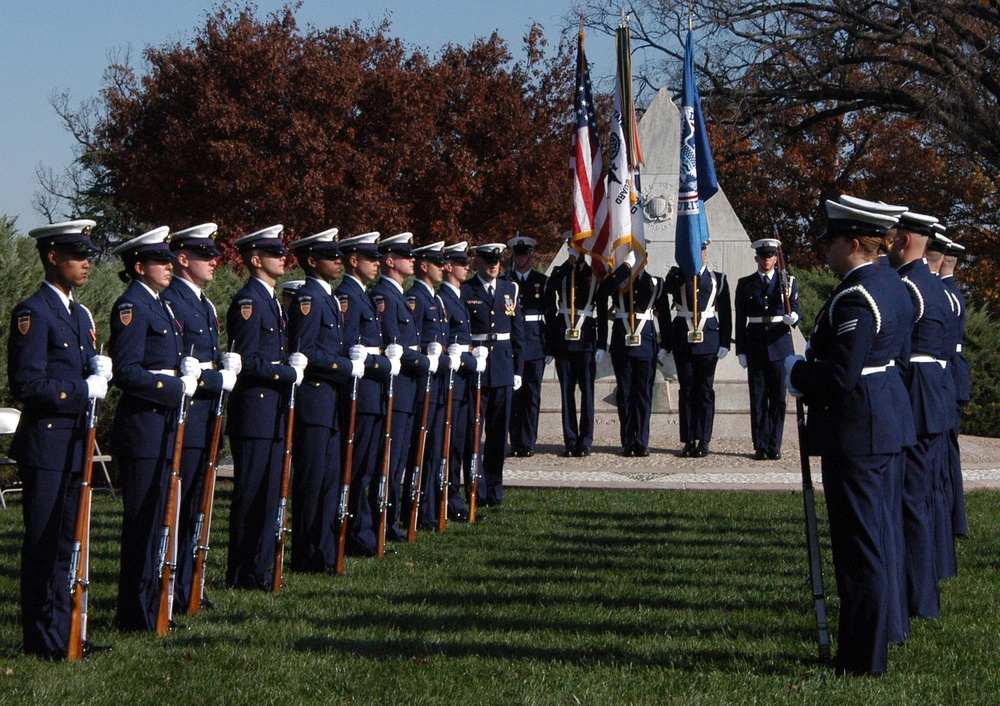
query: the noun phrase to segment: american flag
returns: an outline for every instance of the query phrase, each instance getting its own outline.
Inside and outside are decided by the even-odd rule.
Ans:
[[[599,226],[606,220],[605,186],[602,177],[602,153],[598,139],[591,83],[584,48],[584,35],[581,30],[578,39],[578,51],[576,71],[574,113],[575,123],[570,170],[573,181],[573,227],[570,245],[581,253],[591,255],[594,271],[600,279],[607,273],[606,247],[609,229],[601,230]]]

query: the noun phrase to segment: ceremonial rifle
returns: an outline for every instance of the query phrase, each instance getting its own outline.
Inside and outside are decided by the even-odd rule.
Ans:
[[[411,483],[409,496],[410,500],[410,512],[407,531],[407,540],[410,544],[415,542],[418,520],[422,478],[423,474],[423,460],[426,444],[427,430],[432,384],[432,374],[428,371],[426,379],[421,424],[418,439],[418,443],[414,465],[411,475]]]
[[[394,376],[390,373],[388,388],[387,411],[385,422],[383,457],[378,489],[379,517],[376,535],[376,553],[379,558],[384,557],[385,551],[386,528],[388,516],[390,471],[391,457],[391,437],[394,391]]]
[[[169,630],[172,617],[177,564],[177,535],[180,513],[181,480],[180,471],[187,414],[191,398],[182,393],[182,399],[177,419],[171,469],[168,481],[167,492],[159,549],[159,567],[160,591],[156,628],[157,636],[166,635]]]
[[[193,563],[192,586],[188,609],[189,615],[194,615],[200,610],[204,596],[205,576],[205,565],[208,550],[215,491],[223,416],[226,404],[227,394],[223,389],[219,395],[215,409],[212,433],[206,464],[202,495],[193,533],[195,544],[193,548]]]
[[[91,484],[95,449],[98,412],[98,399],[90,399],[87,415],[87,430],[84,445],[84,460],[80,485],[74,539],[68,576],[71,601],[69,637],[66,658],[69,662],[84,659],[84,644],[87,639],[88,601],[89,593],[89,550],[92,488]]]
[[[445,531],[447,526],[448,488],[448,470],[450,458],[450,450],[452,434],[452,421],[454,390],[455,371],[449,368],[448,391],[446,405],[445,431],[443,442],[443,452],[441,461],[439,465],[438,485],[439,489],[438,526],[439,533]]]
[[[792,310],[790,299],[791,286],[787,271],[783,250],[779,244],[778,251],[778,260],[779,268],[778,272],[780,289],[782,293],[785,311],[786,314],[790,314]]]
[[[476,385],[476,392],[473,445],[471,463],[471,476],[469,490],[469,522],[474,523],[476,519],[479,466],[481,427],[481,385],[482,373],[477,372]]]
[[[290,490],[294,415],[296,386],[293,382],[290,388],[286,426],[286,433],[280,489],[278,510],[275,528],[275,560],[273,573],[272,590],[275,594],[280,592],[283,575],[284,552],[286,537],[291,531],[287,526],[287,509]]]
[[[353,462],[353,441],[357,412],[358,377],[352,377],[351,402],[344,462],[342,473],[341,488],[338,506],[338,534],[335,561],[335,574],[342,575],[344,570],[345,546],[348,518],[348,505]]]

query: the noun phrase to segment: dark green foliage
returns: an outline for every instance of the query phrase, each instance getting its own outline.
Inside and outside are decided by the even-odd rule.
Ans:
[[[812,268],[801,270],[793,269],[789,270],[796,278],[799,297],[801,316],[799,327],[804,336],[808,339],[815,324],[816,318],[821,307],[840,281],[837,276],[825,268]]]
[[[557,490],[509,490],[503,506],[478,525],[449,525],[447,533],[421,533],[415,545],[399,545],[399,554],[380,560],[349,559],[343,577],[288,573],[281,594],[226,590],[223,581],[230,486],[223,484],[217,504],[208,567],[208,591],[218,608],[179,620],[189,628],[159,639],[150,634],[119,634],[113,630],[121,507],[102,494],[95,503],[90,635],[96,640],[115,644],[114,655],[93,657],[82,665],[42,661],[18,654],[17,547],[20,535],[19,500],[0,519],[6,568],[0,575],[0,701],[13,703],[246,704],[816,704],[993,703],[997,697],[1000,663],[996,648],[1000,493],[969,493],[969,537],[959,544],[960,576],[942,584],[942,618],[915,622],[905,647],[890,650],[889,673],[881,679],[838,679],[817,663],[803,539],[801,495],[787,494]],[[832,627],[839,619],[828,545],[823,546]],[[825,511],[820,501],[821,535],[827,537]]]
[[[963,407],[961,433],[973,435],[996,437],[1000,435],[1000,400],[997,396],[997,391],[1000,387],[1000,324],[984,310],[970,308],[967,312],[964,353],[969,362],[971,374],[971,401]]]

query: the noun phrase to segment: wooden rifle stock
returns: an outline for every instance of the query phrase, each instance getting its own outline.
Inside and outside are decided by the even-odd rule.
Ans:
[[[477,372],[476,385],[476,392],[473,447],[470,466],[471,472],[469,491],[469,522],[474,523],[476,519],[478,485],[481,427],[481,385],[482,373]]]
[[[157,636],[166,635],[170,628],[173,607],[177,548],[177,535],[180,507],[181,483],[180,472],[187,413],[190,402],[188,395],[183,395],[177,419],[170,476],[168,480],[167,493],[159,551],[159,568],[160,590],[156,629]]]
[[[275,558],[272,585],[272,593],[280,592],[283,576],[284,553],[287,534],[291,533],[287,526],[287,508],[290,491],[293,430],[296,386],[293,382],[289,391],[288,414],[286,424],[286,433],[279,498],[279,502],[275,528]]]
[[[438,532],[446,531],[447,521],[447,512],[449,487],[448,480],[448,469],[450,457],[450,450],[452,435],[452,421],[455,371],[449,369],[449,384],[446,404],[445,419],[445,432],[443,442],[443,450],[442,459],[439,468],[438,484],[439,488],[439,505]]]
[[[205,577],[205,565],[208,550],[213,509],[223,417],[226,404],[227,392],[221,391],[216,406],[211,439],[206,464],[202,495],[193,533],[195,544],[193,548],[193,561],[192,586],[188,609],[188,614],[193,615],[199,612],[204,595]]]
[[[71,603],[69,639],[68,638],[66,659],[70,661],[83,660],[84,652],[84,643],[87,638],[88,603],[89,585],[89,549],[92,489],[91,484],[95,449],[98,402],[97,398],[90,400],[87,419],[87,430],[84,447],[84,457],[77,509],[74,540],[68,577]]]
[[[349,517],[348,510],[350,487],[353,463],[353,441],[357,412],[358,377],[354,377],[352,381],[351,402],[340,493],[338,508],[338,533],[335,560],[335,574],[342,575],[344,570],[345,548],[347,527]]]
[[[425,385],[421,424],[418,439],[418,443],[414,465],[411,475],[411,482],[409,495],[410,505],[410,514],[408,519],[407,538],[408,543],[415,543],[421,493],[420,491],[423,475],[423,461],[426,445],[427,430],[432,384],[432,374],[428,372]]]
[[[817,640],[820,660],[825,663],[830,661],[831,654],[831,644],[826,609],[814,489],[811,476],[809,457],[805,442],[805,431],[806,421],[803,401],[799,398],[796,403],[797,426],[800,452],[806,532],[806,539],[809,562],[810,583],[817,628]]]
[[[381,558],[385,555],[386,526],[388,517],[390,470],[391,458],[391,438],[394,392],[394,376],[390,374],[388,386],[387,413],[385,418],[384,445],[378,491],[379,511],[379,516],[376,534],[376,555]]]

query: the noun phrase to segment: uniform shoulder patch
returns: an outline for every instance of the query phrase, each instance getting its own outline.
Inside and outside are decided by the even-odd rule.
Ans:
[[[385,299],[383,295],[373,294],[373,300],[377,310],[380,314],[384,312],[385,306]]]
[[[131,306],[127,308],[122,308],[121,306],[118,310],[119,319],[123,326],[128,326],[132,322],[133,314],[133,310]]]
[[[299,304],[299,309],[302,315],[307,316],[310,314],[312,306],[312,300],[310,296],[305,296],[300,299]]]
[[[411,296],[407,297],[407,304],[411,311],[415,311],[417,303],[416,297],[411,295]]]
[[[16,313],[17,324],[17,328],[20,334],[26,335],[30,329],[31,319],[31,313],[30,310],[24,311]]]
[[[346,313],[348,310],[349,298],[344,295],[339,295],[337,298],[339,302],[340,306],[340,310],[342,314]]]
[[[249,320],[253,313],[253,305],[252,301],[240,301],[240,313],[241,317],[245,320]]]

